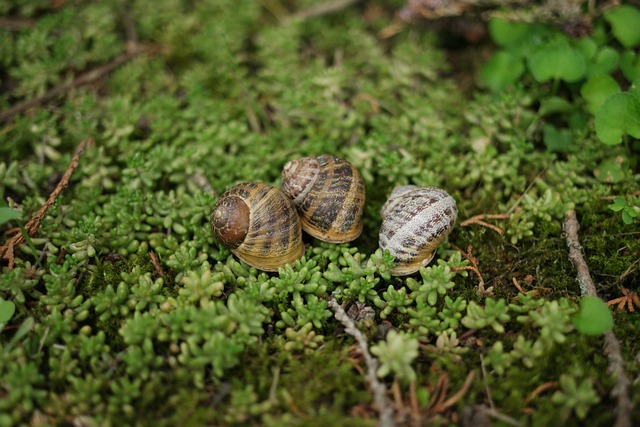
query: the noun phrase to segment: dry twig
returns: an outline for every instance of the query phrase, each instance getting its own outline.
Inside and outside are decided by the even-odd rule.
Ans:
[[[71,81],[62,84],[53,88],[43,95],[39,97],[27,100],[16,105],[4,111],[0,112],[0,123],[7,121],[16,115],[38,105],[48,102],[65,93],[74,87],[78,87],[95,81],[112,71],[124,63],[130,60],[139,54],[140,50],[133,50],[119,56],[109,63],[100,66],[86,73]]]
[[[468,226],[471,224],[475,224],[483,226],[491,229],[495,231],[501,235],[503,235],[503,230],[496,226],[488,223],[483,220],[488,219],[507,219],[511,216],[508,214],[479,214],[467,219],[467,220],[461,222],[459,226],[464,227]]]
[[[370,354],[367,339],[356,326],[352,319],[348,316],[344,310],[338,303],[335,298],[331,297],[328,300],[328,306],[334,313],[335,318],[342,323],[345,328],[345,332],[354,337],[359,346],[367,368],[366,378],[373,396],[375,404],[379,413],[380,427],[390,427],[394,425],[393,418],[393,409],[386,396],[387,389],[378,379],[376,375],[378,368],[378,360]]]
[[[605,343],[604,347],[609,360],[609,371],[617,378],[616,383],[611,391],[611,396],[617,400],[615,427],[628,427],[632,425],[630,419],[633,406],[629,396],[630,381],[626,373],[624,362],[621,354],[619,342],[615,336],[612,330],[605,333],[604,338]],[[590,275],[589,269],[582,255],[578,235],[579,225],[575,210],[569,210],[565,214],[563,229],[566,234],[567,245],[569,249],[569,258],[577,272],[578,279],[581,289],[582,295],[588,295],[597,297],[597,291]]]
[[[59,194],[66,188],[73,173],[79,164],[79,159],[84,150],[88,146],[93,146],[95,142],[91,137],[81,143],[78,147],[67,170],[64,174],[62,178],[45,203],[31,218],[24,226],[25,231],[32,237],[37,233],[41,222],[44,218],[50,206],[54,204]],[[0,259],[7,259],[9,264],[9,269],[12,269],[14,264],[14,256],[13,252],[14,248],[21,244],[25,241],[25,236],[18,230],[5,244],[0,247]]]
[[[165,274],[161,264],[160,263],[157,254],[153,251],[149,251],[149,254],[151,262],[158,277],[163,277]]]
[[[469,389],[475,376],[474,371],[469,371],[469,372],[461,388],[449,398],[445,400],[446,396],[448,384],[448,376],[446,373],[441,376],[436,387],[436,391],[433,396],[430,406],[429,411],[433,415],[445,412],[447,410],[457,403],[466,393]]]
[[[298,20],[302,21],[319,17],[330,14],[336,13],[360,1],[361,0],[330,0],[317,6],[302,10],[284,19],[282,23]]]
[[[485,290],[485,283],[483,278],[480,272],[477,258],[473,256],[472,251],[472,246],[468,246],[467,252],[465,252],[457,246],[452,244],[453,247],[460,252],[463,257],[468,260],[471,264],[470,266],[466,266],[456,267],[452,269],[453,271],[468,270],[473,271],[478,277],[479,283],[477,292],[484,296],[489,296],[493,294],[493,285]]]
[[[532,391],[528,397],[523,401],[526,403],[528,403],[539,395],[548,390],[554,389],[558,387],[559,383],[554,381],[552,382],[547,382],[542,384]]]

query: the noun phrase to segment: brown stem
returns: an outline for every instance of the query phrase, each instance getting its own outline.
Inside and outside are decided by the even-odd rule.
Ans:
[[[335,318],[342,323],[345,328],[345,332],[354,337],[359,347],[367,367],[366,379],[372,392],[375,405],[379,413],[380,427],[391,427],[394,425],[393,418],[394,411],[386,396],[386,387],[378,379],[376,375],[378,368],[378,360],[370,354],[367,339],[356,326],[353,320],[346,313],[334,297],[328,298],[328,306],[334,313]]]
[[[79,164],[79,158],[86,147],[90,145],[92,146],[96,143],[90,138],[81,143],[76,150],[69,166],[58,184],[45,203],[27,222],[24,227],[29,236],[33,237],[37,232],[41,222],[44,218],[50,206],[54,204],[59,194],[66,188],[73,173]],[[9,265],[9,269],[12,269],[14,260],[13,249],[25,241],[25,237],[22,233],[18,232],[10,238],[5,244],[0,247],[0,258],[8,259]]]
[[[615,411],[616,415],[615,427],[630,427],[631,423],[630,419],[633,406],[629,396],[630,381],[626,373],[624,362],[622,357],[619,342],[611,329],[604,336],[604,344],[605,351],[609,360],[609,370],[616,378],[616,383],[611,391],[611,396],[618,401]],[[577,271],[578,281],[581,288],[582,295],[589,295],[597,297],[597,292],[590,275],[589,269],[582,255],[581,248],[578,237],[579,225],[575,210],[570,210],[565,213],[563,228],[566,235],[567,245],[569,249],[569,258]]]
[[[133,50],[121,55],[109,63],[100,66],[80,76],[72,81],[64,83],[50,90],[42,96],[24,101],[4,111],[0,112],[0,123],[7,121],[14,116],[23,112],[32,107],[48,102],[65,93],[74,87],[78,87],[92,82],[107,74],[139,54],[140,50]]]

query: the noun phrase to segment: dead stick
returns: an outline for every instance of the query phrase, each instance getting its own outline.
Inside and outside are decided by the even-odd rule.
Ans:
[[[386,388],[377,378],[376,373],[378,369],[378,360],[370,354],[367,339],[357,327],[353,321],[346,313],[333,296],[328,299],[328,305],[334,313],[335,318],[342,323],[345,328],[345,332],[354,337],[359,346],[367,368],[366,380],[368,381],[375,403],[379,413],[380,427],[390,427],[394,426],[393,417],[393,409],[386,396]]]
[[[605,351],[609,360],[609,370],[616,378],[616,383],[612,389],[611,394],[617,401],[615,427],[631,427],[630,415],[633,409],[633,405],[629,397],[629,391],[630,381],[626,373],[624,362],[621,354],[619,342],[615,336],[612,329],[604,334]],[[569,258],[577,271],[578,279],[581,289],[582,295],[598,296],[587,265],[581,253],[581,247],[578,238],[579,225],[575,210],[570,210],[565,213],[565,217],[563,225],[569,250]]]
[[[331,0],[324,3],[298,12],[283,20],[285,23],[291,21],[300,20],[302,21],[338,12],[360,1],[361,0]]]
[[[79,164],[79,158],[86,147],[90,145],[94,145],[94,140],[90,138],[81,143],[76,150],[69,166],[58,184],[45,203],[29,220],[24,227],[27,233],[32,237],[37,233],[41,222],[45,216],[50,206],[54,204],[59,194],[66,188],[73,173]],[[0,247],[0,258],[5,258],[9,260],[9,268],[13,268],[13,248],[24,242],[25,237],[22,233],[18,232],[7,241],[4,245]]]
[[[565,213],[565,217],[563,225],[564,232],[566,233],[566,239],[569,250],[569,258],[573,265],[577,271],[577,279],[580,286],[582,296],[586,295],[597,296],[597,292],[589,272],[589,269],[582,255],[582,248],[579,242],[578,235],[579,225],[577,219],[575,210],[570,210]]]
[[[27,100],[16,105],[4,111],[0,112],[0,124],[6,121],[14,116],[23,112],[30,108],[47,102],[66,92],[72,88],[84,85],[92,82],[107,74],[139,54],[141,50],[133,50],[121,55],[109,63],[105,64],[90,71],[69,82],[65,83],[53,88],[43,95],[39,97]]]

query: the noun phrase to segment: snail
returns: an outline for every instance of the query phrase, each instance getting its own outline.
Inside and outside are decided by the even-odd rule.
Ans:
[[[381,215],[383,220],[379,235],[379,244],[381,249],[387,249],[395,259],[396,266],[391,270],[391,274],[397,276],[409,275],[415,273],[420,267],[428,264],[434,256],[436,248],[443,242],[454,226],[457,216],[457,209],[455,200],[444,190],[434,187],[422,188],[412,185],[396,187],[382,208]]]
[[[313,237],[326,242],[337,243],[349,242],[357,238],[361,234],[363,226],[362,220],[365,198],[365,189],[363,180],[357,170],[348,161],[329,155],[323,155],[316,157],[305,157],[290,161],[284,166],[282,173],[282,191],[291,198],[300,216],[302,229]]]
[[[223,246],[230,249],[233,254],[255,268],[266,271],[277,271],[279,267],[300,259],[304,253],[300,222],[296,211],[288,197],[280,190],[262,183],[243,183],[230,188],[222,194],[212,212],[211,224],[215,238]]]

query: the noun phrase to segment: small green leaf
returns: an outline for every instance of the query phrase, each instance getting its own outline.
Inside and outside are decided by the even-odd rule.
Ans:
[[[613,203],[608,208],[613,211],[617,212],[622,210],[623,209],[627,206],[627,204],[624,198],[620,196],[616,196]]]
[[[533,26],[530,24],[519,22],[512,22],[497,18],[489,20],[488,30],[491,37],[495,43],[501,46],[511,46],[516,44],[519,42],[531,32]]]
[[[628,5],[622,5],[604,14],[605,20],[611,25],[614,36],[619,40],[621,44],[628,48],[632,48],[640,44],[640,31],[637,30],[640,28],[640,10],[635,7]]]
[[[593,58],[597,51],[598,46],[596,42],[590,38],[587,37],[579,40],[576,44],[576,48],[582,53],[587,61],[591,60]]]
[[[554,126],[550,124],[545,124],[543,128],[543,141],[548,150],[554,152],[569,152],[572,148],[572,141],[573,139],[571,133],[568,129],[558,129]]]
[[[15,312],[15,304],[11,301],[4,300],[0,300],[0,323],[7,323],[11,319]]]
[[[622,53],[620,60],[620,68],[625,76],[629,81],[635,81],[640,79],[640,56],[631,51],[626,51]]]
[[[613,326],[613,319],[608,307],[600,298],[593,296],[584,296],[580,302],[580,311],[576,314],[572,320],[574,325],[578,331],[586,335],[600,335],[610,330]]]
[[[551,114],[561,113],[565,113],[570,111],[574,108],[573,105],[564,98],[556,96],[552,96],[540,100],[540,107],[538,112],[541,116],[545,116]]]
[[[606,46],[596,52],[591,61],[588,67],[588,75],[591,76],[601,75],[610,73],[617,69],[620,60],[620,56],[616,50],[610,47]]]
[[[617,82],[607,74],[590,77],[581,88],[580,92],[587,102],[587,108],[589,112],[595,114],[608,98],[609,98],[614,94],[620,92],[620,88]]]
[[[506,51],[499,51],[490,59],[480,72],[480,78],[483,84],[491,90],[497,92],[514,83],[521,77],[525,69],[522,58],[516,55]]]
[[[622,218],[623,222],[627,225],[629,225],[633,223],[634,216],[630,214],[630,211],[626,209],[622,212]]]
[[[566,40],[560,40],[546,44],[538,50],[529,58],[528,65],[533,77],[539,82],[545,82],[551,80],[563,80],[567,82],[574,82],[584,77],[587,67],[585,58],[578,50],[570,46]]]
[[[12,220],[18,219],[22,218],[22,212],[21,212],[17,210],[6,207],[0,207],[0,225]]]
[[[640,138],[640,101],[630,93],[624,92],[614,94],[605,101],[601,107],[595,114],[595,127],[598,138],[607,145],[616,145],[621,143],[623,135],[627,134],[635,138]]]
[[[600,182],[609,183],[617,183],[623,181],[626,177],[626,170],[628,167],[621,157],[612,158],[604,159],[594,170],[594,175]]]

